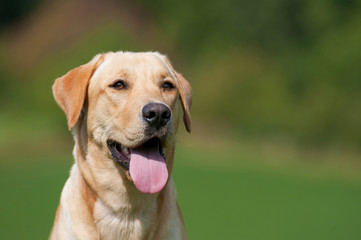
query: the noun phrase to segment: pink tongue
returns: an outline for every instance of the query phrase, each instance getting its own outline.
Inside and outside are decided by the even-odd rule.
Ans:
[[[145,193],[157,193],[161,191],[165,185],[168,179],[168,173],[165,161],[159,152],[158,146],[148,146],[134,149],[130,149],[131,151],[131,157],[129,169],[130,175],[135,185],[140,192]]]

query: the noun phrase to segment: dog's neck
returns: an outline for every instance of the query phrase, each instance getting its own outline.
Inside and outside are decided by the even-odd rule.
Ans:
[[[129,180],[125,177],[120,176],[119,172],[112,171],[106,168],[101,174],[115,175],[107,179],[112,179],[113,183],[107,182],[98,182],[95,186],[93,178],[93,174],[99,174],[99,172],[90,172],[90,169],[98,169],[93,166],[91,167],[87,164],[93,164],[100,161],[92,161],[93,157],[91,153],[94,146],[88,144],[88,155],[83,155],[84,151],[79,148],[76,143],[77,160],[76,164],[79,171],[79,176],[84,183],[86,190],[94,201],[84,201],[88,206],[98,232],[102,239],[126,239],[142,239],[147,236],[151,239],[158,239],[165,234],[166,229],[170,229],[172,224],[171,219],[175,216],[176,202],[176,196],[174,183],[171,177],[166,185],[160,193],[156,194],[144,194],[139,192]],[[159,222],[168,226],[158,227]],[[77,166],[82,165],[82,167]]]

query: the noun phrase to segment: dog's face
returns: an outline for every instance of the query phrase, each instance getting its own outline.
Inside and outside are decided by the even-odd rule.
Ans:
[[[181,107],[183,108],[183,115],[187,130],[190,131],[189,110],[191,99],[191,90],[189,84],[181,75],[174,71],[168,60],[163,56],[157,53],[127,53],[119,52],[97,56],[89,63],[71,71],[66,75],[58,79],[54,85],[54,96],[67,115],[69,128],[73,128],[78,121],[81,109],[86,113],[86,117],[81,121],[86,121],[87,139],[99,146],[99,151],[106,151],[107,161],[113,161],[118,169],[126,174],[129,180],[133,181],[138,190],[144,193],[155,193],[160,191],[167,182],[170,165],[166,158],[171,155]]]
[[[179,110],[178,92],[176,88],[177,84],[171,73],[165,64],[155,56],[147,54],[122,53],[124,54],[114,54],[108,55],[102,64],[98,67],[90,81],[88,91],[88,130],[94,134],[94,139],[101,143],[114,140],[129,148],[135,148],[151,138],[159,138],[164,145],[168,135],[173,133],[177,125]]]

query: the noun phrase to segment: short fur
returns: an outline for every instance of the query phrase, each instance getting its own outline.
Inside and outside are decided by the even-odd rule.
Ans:
[[[56,80],[53,86],[53,91],[56,101],[66,114],[68,125],[74,136],[75,144],[73,153],[75,161],[61,195],[60,203],[57,209],[53,228],[49,239],[99,239],[105,240],[110,239],[146,239],[150,240],[173,239],[187,239],[181,212],[177,204],[175,186],[171,175],[175,146],[175,136],[178,128],[179,116],[183,109],[183,118],[187,131],[191,130],[189,110],[191,102],[191,89],[189,83],[178,73],[174,70],[167,58],[156,52],[138,53],[122,52],[98,54],[88,63],[72,70]],[[154,134],[164,140],[163,149],[169,174],[168,182],[161,192],[154,194],[144,194],[138,191],[124,169],[114,162],[106,144],[107,139],[111,138],[130,148],[138,147],[148,137],[145,128],[145,123],[141,116],[142,107],[151,102],[159,102],[167,105],[171,110],[172,114],[171,121],[164,130]],[[124,91],[117,91],[108,86],[118,79],[127,81],[129,88]],[[165,80],[173,83],[176,89],[172,91],[166,91],[160,87]]]

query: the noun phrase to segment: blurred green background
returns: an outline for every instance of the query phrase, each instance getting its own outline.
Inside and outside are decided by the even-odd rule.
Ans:
[[[0,232],[3,239],[46,239],[50,231],[62,187],[68,176],[73,160],[71,156],[73,141],[67,129],[65,116],[53,100],[51,86],[54,80],[71,69],[88,61],[97,53],[117,50],[142,51],[155,50],[168,55],[176,69],[186,77],[193,87],[192,134],[187,134],[181,127],[174,173],[180,202],[190,239],[245,239],[250,240],[281,239],[361,239],[361,67],[361,2],[356,0],[298,0],[255,0],[251,1],[233,0],[214,1],[196,0],[171,1],[161,0],[108,0],[104,1],[88,0],[2,0],[0,4],[0,181],[1,192],[0,209]]]

